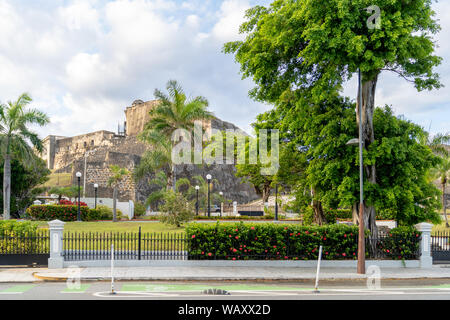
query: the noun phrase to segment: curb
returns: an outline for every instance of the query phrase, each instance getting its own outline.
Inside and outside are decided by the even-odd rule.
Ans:
[[[66,277],[53,277],[43,276],[36,273],[32,273],[33,277],[39,280],[47,282],[56,282],[67,281],[68,278]]]

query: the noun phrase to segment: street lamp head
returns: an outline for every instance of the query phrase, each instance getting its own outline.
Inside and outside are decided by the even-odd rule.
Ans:
[[[209,182],[212,178],[211,174],[208,174],[206,177]]]
[[[81,172],[77,172],[76,175],[76,177],[80,178],[82,176]]]
[[[198,190],[201,188],[197,185],[196,187],[195,185],[195,189]]]
[[[98,184],[94,184],[94,188],[97,189],[98,188]]]

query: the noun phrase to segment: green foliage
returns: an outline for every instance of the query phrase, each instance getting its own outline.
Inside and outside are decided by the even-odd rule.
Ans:
[[[31,205],[26,211],[28,217],[33,220],[38,221],[50,221],[54,220],[69,221],[77,221],[78,206],[74,205]],[[112,210],[108,208],[110,210],[106,210],[103,208],[91,209],[82,206],[80,209],[81,220],[84,221],[112,220]]]
[[[36,223],[28,221],[21,221],[10,220],[6,221],[0,221],[0,254],[23,254],[40,252],[45,253],[49,253],[49,241],[45,241],[44,238],[49,236],[48,230],[39,230]]]
[[[323,245],[323,259],[328,260],[357,259],[358,227],[342,225],[312,226],[302,226],[290,224],[283,225],[267,223],[266,224],[258,223],[253,224],[240,222],[235,224],[218,224],[214,225],[193,223],[187,225],[186,230],[187,237],[190,241],[189,255],[197,259],[213,259],[237,260],[260,259],[298,260],[316,260],[320,245]],[[383,249],[390,251],[394,250],[396,255],[391,257],[397,259],[407,259],[413,256],[410,253],[417,249],[417,241],[404,241],[401,245],[401,249],[397,250],[398,239],[393,237],[401,236],[405,238],[412,236],[416,237],[419,233],[410,229],[393,229],[391,238],[383,243]]]
[[[439,161],[438,157],[433,154],[429,147],[420,143],[420,137],[424,132],[422,128],[408,121],[395,117],[389,107],[382,109],[376,108],[374,115],[375,140],[365,155],[365,163],[377,163],[377,185],[369,184],[365,187],[365,198],[384,214],[398,221],[400,225],[413,225],[420,222],[427,221],[438,223],[440,219],[437,213],[439,206],[439,191],[428,179],[428,173]],[[338,188],[339,190],[340,205],[347,206],[357,202],[359,189],[358,174],[354,169],[342,182]],[[353,160],[356,164],[358,158],[356,149]]]
[[[192,206],[181,193],[175,192],[172,190],[168,190],[164,196],[164,203],[160,209],[163,214],[160,218],[161,222],[178,227],[181,227],[182,224],[189,221],[193,219],[194,214],[194,210]]]
[[[150,120],[145,124],[144,131],[139,135],[139,139],[145,143],[149,144],[152,148],[144,154],[140,163],[134,172],[135,179],[147,178],[149,174],[156,174],[160,171],[164,171],[167,177],[166,184],[166,189],[172,188],[173,175],[172,152],[174,145],[174,141],[172,141],[172,134],[178,129],[192,130],[196,121],[208,120],[213,118],[213,114],[207,110],[209,104],[206,98],[199,96],[189,99],[177,81],[172,80],[168,82],[166,87],[168,94],[163,93],[159,88],[155,90],[154,95],[158,103],[150,112]]]
[[[392,71],[411,82],[420,90],[441,87],[438,75],[432,71],[443,60],[433,54],[437,45],[431,37],[441,29],[433,18],[435,14],[431,8],[431,0],[404,1],[378,0],[371,1],[363,0],[331,0],[326,2],[278,0],[267,7],[257,6],[248,10],[246,15],[247,21],[241,25],[240,32],[247,35],[244,41],[225,43],[224,52],[235,54],[236,61],[240,64],[243,77],[252,77],[257,86],[250,93],[255,99],[271,102],[277,101],[282,94],[294,88],[312,88],[315,101],[320,101],[347,80],[360,68],[363,74],[364,81],[375,78],[381,71]],[[378,5],[381,9],[381,28],[368,29],[366,22],[370,15],[365,9],[370,5]]]
[[[21,161],[14,159],[11,160],[11,201],[10,208],[11,216],[18,218],[24,215],[26,208],[31,205],[38,195],[44,192],[45,190],[39,186],[45,183],[49,178],[50,172],[47,168],[46,162],[36,156],[32,156],[34,157],[32,166],[24,166]],[[0,160],[0,183],[3,183],[3,175],[4,171],[3,160]],[[0,203],[3,203],[3,193],[0,193]]]
[[[352,219],[352,211],[348,209],[337,209],[323,208],[324,210],[324,215],[326,219],[326,220],[329,224],[333,224],[336,223],[337,219],[341,219],[350,220]],[[302,211],[303,217],[303,224],[306,225],[310,225],[314,224],[314,215],[313,208],[309,206]]]
[[[97,205],[97,209],[96,209],[99,213],[99,219],[97,220],[113,220],[113,209],[105,205]],[[124,216],[121,210],[117,209],[117,217],[121,220]]]
[[[7,221],[0,221],[0,232],[12,232],[17,235],[21,235],[26,233],[35,232],[39,226],[35,223],[30,221],[21,221],[9,220]]]
[[[142,202],[138,201],[136,201],[134,207],[134,214],[136,217],[140,217],[145,215],[146,213],[146,207]]]
[[[419,250],[420,244],[419,242],[421,234],[415,228],[411,227],[406,227],[405,226],[391,229],[387,237],[382,241],[378,241],[377,246],[378,250],[382,252],[385,258],[395,260],[405,260],[414,259],[415,255]]]

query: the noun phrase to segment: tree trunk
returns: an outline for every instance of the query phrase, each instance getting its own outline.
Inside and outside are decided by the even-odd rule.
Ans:
[[[374,141],[374,136],[373,119],[375,104],[375,94],[378,76],[378,73],[371,80],[363,81],[362,86],[362,128],[363,126],[362,134],[362,138],[364,145],[364,149],[367,149]],[[378,232],[376,224],[376,211],[374,206],[369,206],[364,203],[364,220],[365,228],[371,231],[372,236],[376,236]],[[376,169],[375,165],[364,165],[365,180],[372,184],[376,184]],[[359,108],[357,108],[357,122],[359,127]],[[359,105],[359,93],[357,101]]]
[[[315,223],[321,226],[322,225],[327,223],[323,210],[323,208],[320,201],[314,198],[315,194],[315,191],[312,187],[311,189],[311,194],[313,198],[311,205],[312,205],[314,213],[314,223]]]
[[[265,184],[263,188],[263,189],[262,195],[263,205],[269,201],[271,186],[270,188],[270,184]]]
[[[444,183],[442,185],[442,196],[443,212],[446,224],[447,229],[449,226],[448,220],[446,212],[446,199],[445,195],[446,189],[446,180],[444,180]]]
[[[117,187],[114,187],[113,194],[113,222],[117,222]]]
[[[167,191],[172,190],[173,190],[174,186],[173,187],[174,182],[173,177],[173,168],[170,168],[169,172],[167,174],[167,182],[166,189]]]
[[[327,223],[323,210],[322,206],[320,201],[314,200],[313,201],[314,218],[314,222],[319,225],[322,226],[322,225]]]
[[[8,153],[5,157],[4,162],[4,167],[3,188],[3,219],[5,220],[9,220],[10,218],[10,204],[11,182],[11,169],[10,156]]]

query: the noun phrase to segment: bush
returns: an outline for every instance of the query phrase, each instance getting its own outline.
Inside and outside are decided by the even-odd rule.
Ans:
[[[165,194],[163,199],[164,203],[160,208],[161,212],[164,214],[160,216],[160,221],[167,224],[177,226],[175,227],[180,227],[182,223],[187,222],[193,219],[194,215],[194,210],[192,205],[182,194],[178,192],[174,192],[173,190],[168,190]]]
[[[28,221],[21,221],[9,220],[7,221],[0,221],[0,254],[23,254],[39,252],[49,252],[49,248],[48,241],[45,241],[44,236],[48,236],[48,230],[38,230],[38,224]]]
[[[134,209],[134,214],[136,217],[140,217],[145,215],[146,213],[146,209],[145,205],[141,202],[137,201],[135,204]]]
[[[196,259],[254,260],[268,259],[283,260],[314,260],[318,258],[319,245],[323,246],[323,259],[328,260],[357,259],[358,235],[358,226],[339,225],[313,226],[285,225],[266,223],[250,224],[241,222],[239,223],[222,225],[218,223],[214,225],[192,223],[187,226],[186,231],[188,239],[190,239],[189,250],[190,257]],[[399,242],[389,240],[385,242],[385,250],[394,250]],[[404,253],[408,250],[415,251],[415,244],[405,242]],[[407,237],[409,233],[399,229],[393,233]],[[405,254],[390,257],[400,259],[406,259],[410,257]],[[414,235],[419,234],[415,231]],[[369,252],[365,253],[368,257]]]
[[[113,209],[105,205],[97,205],[97,209],[96,209],[99,213],[99,220],[113,220]],[[116,208],[117,216],[117,217],[119,220],[123,218],[124,216],[121,210],[117,209]]]
[[[16,234],[23,234],[36,231],[38,227],[36,223],[33,223],[29,221],[23,221],[8,220],[4,221],[0,221],[0,232],[13,232]]]
[[[57,219],[63,221],[77,221],[78,206],[74,205],[34,205],[29,207],[26,211],[28,217],[33,220],[40,221],[51,221]],[[80,209],[81,221],[92,221],[101,220],[101,213],[97,210],[93,210],[81,205]]]

